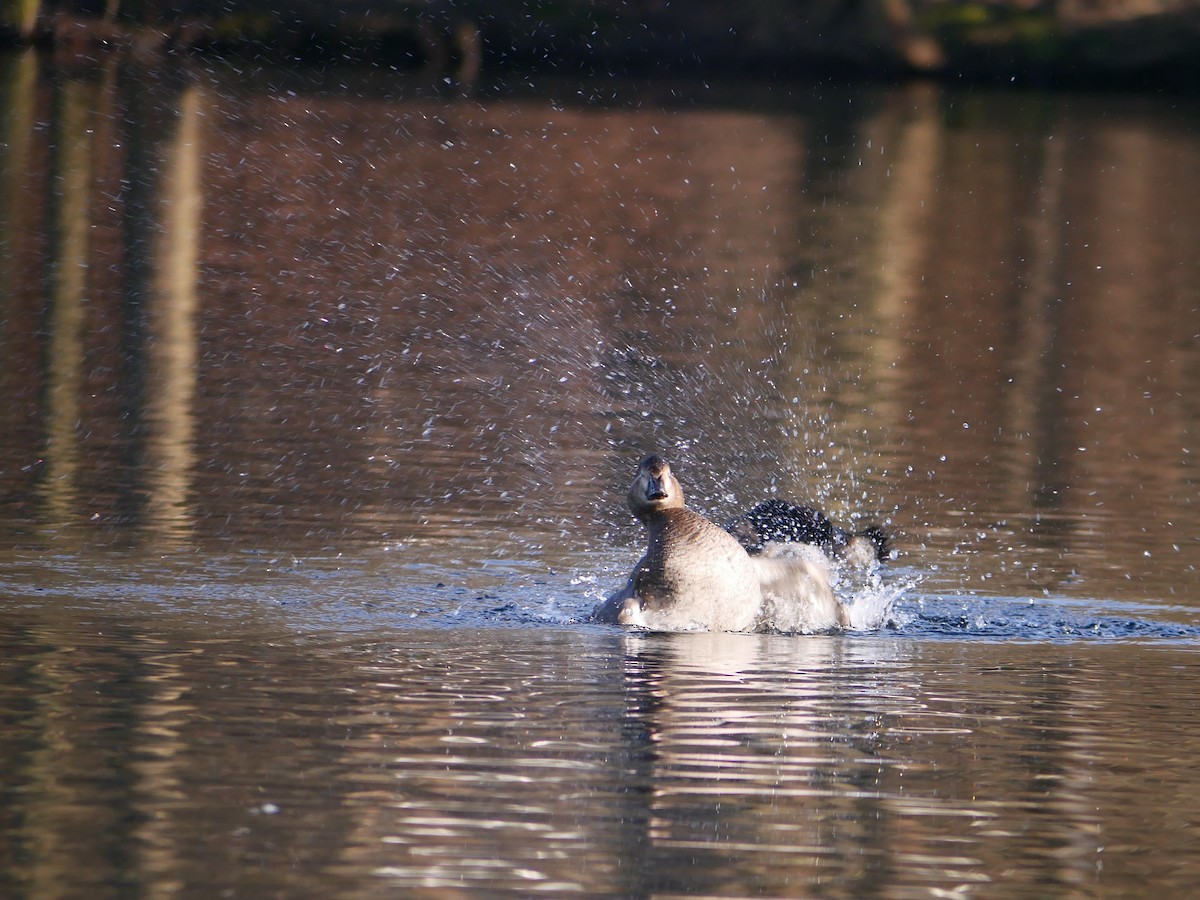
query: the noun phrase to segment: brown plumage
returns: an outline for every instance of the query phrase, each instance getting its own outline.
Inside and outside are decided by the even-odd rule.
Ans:
[[[630,510],[647,528],[647,549],[622,589],[608,598],[593,614],[594,620],[664,630],[706,629],[745,632],[786,620],[786,630],[820,630],[844,624],[844,616],[831,591],[827,563],[811,554],[751,557],[731,534],[685,506],[682,488],[664,459],[652,454],[641,461],[627,497]]]

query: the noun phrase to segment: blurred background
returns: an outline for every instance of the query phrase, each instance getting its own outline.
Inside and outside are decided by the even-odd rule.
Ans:
[[[770,494],[823,504],[846,522],[883,521],[923,572],[957,555],[949,587],[988,580],[1005,595],[1036,589],[1165,596],[1196,584],[1194,479],[1200,227],[1193,6],[1162,3],[959,4],[846,3],[331,4],[8,4],[10,49],[0,59],[4,139],[0,149],[0,313],[3,317],[0,539],[19,552],[55,547],[283,548],[304,555],[404,543],[410,560],[529,558],[574,571],[620,570],[641,539],[621,502],[633,463],[651,449],[674,457],[697,506],[722,521]]]
[[[1188,896],[1199,879],[1200,730],[1195,713],[1200,637],[1200,112],[1196,5],[1182,2],[847,2],[113,3],[4,2],[0,68],[0,895],[14,898],[612,896]],[[895,536],[896,559],[837,588],[858,627],[835,635],[650,634],[587,623],[592,606],[625,579],[646,541],[623,500],[638,459],[651,450],[669,457],[694,507],[722,522],[768,496],[820,504],[844,525],[881,524]]]
[[[50,0],[4,0],[2,37],[13,43],[54,43],[66,54],[87,54],[97,44],[132,47],[143,53],[172,48],[225,51],[250,46],[291,57],[388,61],[454,70],[469,80],[480,70],[511,66],[616,72],[652,69],[794,73],[837,70],[877,76],[919,72],[1037,84],[1141,79],[1166,83],[1181,78],[1196,86],[1200,14],[1193,0],[753,0],[732,6],[719,0],[672,3],[661,0],[426,0],[354,0],[340,3],[231,0],[219,3],[140,0],[57,2]]]

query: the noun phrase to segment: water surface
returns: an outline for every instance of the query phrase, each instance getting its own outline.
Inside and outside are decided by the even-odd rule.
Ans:
[[[27,54],[0,63],[0,642],[0,886],[11,896],[456,896],[462,893],[860,897],[1181,894],[1196,882],[1198,543],[1195,441],[1200,383],[1200,115],[1191,99],[786,84],[734,91],[705,84],[505,83],[462,98],[390,72],[277,72],[241,62],[171,70],[54,68]],[[648,635],[586,624],[587,611],[628,573],[643,537],[621,502],[638,456],[653,449],[672,458],[694,505],[721,521],[768,495],[820,503],[844,523],[881,522],[896,534],[897,558],[850,596],[862,626],[846,635]]]

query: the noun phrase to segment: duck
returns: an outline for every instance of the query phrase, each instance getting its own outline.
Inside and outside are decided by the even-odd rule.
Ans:
[[[626,498],[630,511],[647,529],[647,548],[622,588],[603,601],[592,614],[592,621],[665,631],[696,630],[746,632],[768,628],[790,631],[825,631],[845,626],[848,618],[832,592],[830,566],[822,553],[802,543],[784,552],[776,548],[752,556],[734,535],[686,505],[683,489],[667,461],[656,453],[642,458]]]
[[[759,503],[745,513],[726,523],[725,529],[738,540],[750,555],[777,552],[776,545],[795,543],[818,547],[833,559],[843,561],[857,568],[867,568],[892,558],[891,538],[880,526],[872,525],[856,532],[835,525],[822,510],[773,498]]]

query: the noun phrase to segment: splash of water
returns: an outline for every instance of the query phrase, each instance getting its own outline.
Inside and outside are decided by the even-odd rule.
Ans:
[[[876,631],[898,623],[897,603],[906,595],[915,590],[922,580],[919,573],[898,573],[886,572],[877,565],[865,571],[848,565],[836,565],[834,569],[834,589],[847,614],[849,631],[860,632]]]

